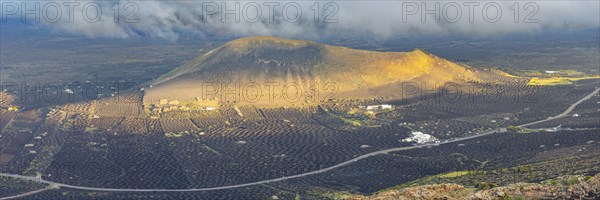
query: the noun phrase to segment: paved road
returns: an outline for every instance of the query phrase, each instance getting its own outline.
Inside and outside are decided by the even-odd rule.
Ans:
[[[223,186],[203,188],[177,189],[136,189],[114,188],[106,188],[90,187],[71,185],[44,180],[40,177],[35,177],[11,174],[0,173],[0,176],[10,177],[47,184],[51,187],[58,188],[67,188],[94,191],[123,192],[183,192],[206,191],[228,189],[245,187],[293,179],[318,174],[330,171],[353,163],[357,161],[382,154],[386,154],[392,152],[401,151],[445,144],[453,143],[496,133],[505,132],[506,130],[501,128],[469,136],[459,138],[438,143],[439,144],[425,144],[413,146],[394,148],[381,150],[365,154],[344,162],[322,169],[295,175],[242,184]],[[600,87],[593,91],[593,92],[574,103],[562,113],[556,116],[546,119],[521,125],[519,126],[523,127],[544,122],[549,120],[567,116],[576,106],[595,95],[600,91]]]
[[[519,126],[523,127],[532,125],[548,121],[559,118],[563,117],[568,116],[568,115],[576,106],[585,101],[589,99],[600,92],[600,88],[597,88],[596,90],[579,100],[566,109],[565,111],[558,115],[551,117],[549,117],[546,119],[525,124]]]
[[[48,190],[52,189],[54,188],[48,187],[40,189],[32,191],[31,191],[24,193],[12,196],[4,197],[0,198],[0,200],[6,200],[19,198],[27,196],[38,193]]]

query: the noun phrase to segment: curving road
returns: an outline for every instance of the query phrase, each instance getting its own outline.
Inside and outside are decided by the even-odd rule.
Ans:
[[[56,188],[67,188],[92,191],[119,192],[185,192],[206,191],[228,189],[244,187],[264,184],[292,179],[323,173],[329,171],[351,164],[357,161],[382,154],[386,154],[391,152],[407,150],[439,145],[453,143],[492,134],[507,131],[503,128],[492,130],[474,135],[463,137],[434,144],[425,144],[413,146],[394,148],[381,150],[365,154],[344,162],[322,169],[295,175],[260,181],[235,185],[201,188],[179,189],[136,189],[114,188],[106,188],[90,187],[71,185],[50,181],[44,180],[39,176],[37,177],[0,173],[0,176],[9,177],[32,181],[47,184],[51,187]],[[600,87],[593,91],[593,92],[574,103],[561,114],[541,120],[525,124],[519,126],[524,127],[558,118],[567,116],[576,106],[592,97],[600,92]]]
[[[567,116],[570,112],[576,108],[576,106],[589,99],[600,92],[600,88],[597,88],[596,90],[574,103],[569,106],[565,111],[560,114],[555,116],[549,117],[546,119],[529,123],[521,125],[519,126],[522,127],[528,126],[532,125],[548,121],[559,118]]]
[[[48,190],[52,189],[54,188],[48,187],[40,189],[32,191],[31,191],[24,193],[12,196],[5,197],[1,197],[0,200],[4,200],[15,199],[27,196],[38,193]]]

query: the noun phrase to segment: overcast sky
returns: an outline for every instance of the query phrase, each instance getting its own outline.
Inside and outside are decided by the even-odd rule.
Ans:
[[[499,35],[513,33],[537,33],[549,30],[560,30],[590,28],[598,28],[600,24],[600,1],[541,1],[530,3],[526,1],[493,1],[477,2],[430,1],[426,3],[415,1],[348,1],[344,2],[306,1],[261,2],[227,1],[225,6],[219,1],[209,1],[176,0],[174,1],[118,1],[117,5],[103,1],[58,1],[51,3],[41,0],[38,8],[40,23],[35,22],[35,15],[26,10],[35,10],[35,1],[28,1],[24,4],[17,1],[3,1],[0,12],[3,21],[21,21],[24,14],[27,23],[37,26],[46,27],[63,32],[95,38],[125,38],[143,36],[159,37],[169,40],[176,40],[184,34],[201,36],[208,35],[221,35],[234,37],[258,35],[268,35],[295,38],[310,39],[340,35],[369,35],[384,38],[431,35],[468,35],[478,36]],[[114,10],[118,10],[119,20],[115,23]],[[221,12],[229,10],[224,19]],[[96,14],[101,11],[100,17]]]

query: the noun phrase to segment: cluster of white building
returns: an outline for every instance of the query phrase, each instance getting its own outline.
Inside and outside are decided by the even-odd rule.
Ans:
[[[411,137],[407,138],[402,140],[402,142],[415,142],[419,144],[428,143],[432,142],[435,143],[439,143],[439,140],[436,138],[428,134],[423,133],[418,131],[412,131],[411,133]]]

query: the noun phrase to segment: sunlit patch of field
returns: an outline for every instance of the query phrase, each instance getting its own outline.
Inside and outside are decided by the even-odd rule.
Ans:
[[[589,79],[595,79],[600,78],[600,76],[594,76],[590,77],[584,77],[578,78],[562,77],[542,78],[536,78],[538,77],[531,78],[527,84],[530,85],[554,86],[557,85],[571,85],[575,81]]]
[[[513,74],[519,74],[520,76],[529,77],[543,77],[547,78],[556,77],[585,77],[586,73],[584,72],[572,69],[564,70],[553,70],[549,71],[543,70],[527,70],[507,69]]]

